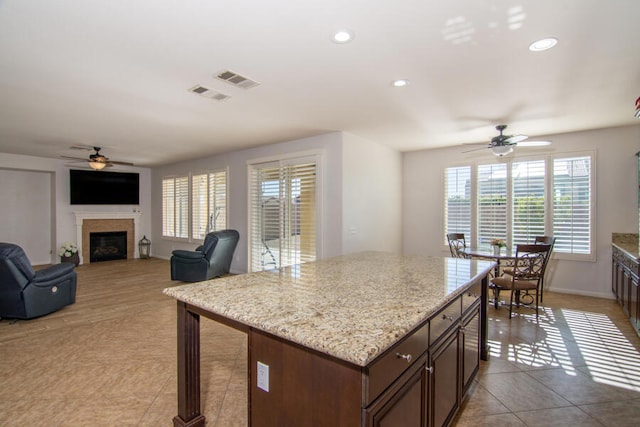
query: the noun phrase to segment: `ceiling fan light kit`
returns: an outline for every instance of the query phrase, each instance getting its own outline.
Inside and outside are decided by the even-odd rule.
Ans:
[[[500,145],[492,147],[492,150],[493,154],[499,157],[502,157],[512,152],[513,152],[513,147],[508,145]]]
[[[107,165],[108,164],[103,162],[97,161],[89,161],[88,163],[91,168],[95,170],[100,170],[104,169]]]

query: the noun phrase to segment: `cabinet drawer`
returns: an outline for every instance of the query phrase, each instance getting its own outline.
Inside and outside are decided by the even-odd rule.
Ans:
[[[462,311],[463,313],[477,301],[481,298],[481,283],[478,283],[468,290],[463,293],[461,297],[462,307]]]
[[[379,395],[396,379],[407,369],[411,366],[426,352],[428,343],[428,322],[402,341],[392,347],[370,364],[367,369],[368,379],[368,386],[365,393],[366,406],[370,403]]]
[[[432,318],[430,320],[430,329],[429,344],[431,344],[438,340],[443,334],[444,332],[458,321],[461,315],[461,298],[457,298]]]

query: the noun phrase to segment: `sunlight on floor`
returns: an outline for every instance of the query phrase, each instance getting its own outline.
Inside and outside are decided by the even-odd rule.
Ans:
[[[511,320],[523,322],[517,339],[505,336],[503,340],[490,340],[491,357],[499,358],[506,356],[507,361],[534,368],[562,368],[569,376],[575,376],[577,367],[596,382],[635,391],[640,391],[640,353],[606,314],[566,309],[554,309],[547,307],[540,307],[540,316],[537,324],[535,314],[519,314],[520,318]],[[499,335],[508,333],[504,329]]]

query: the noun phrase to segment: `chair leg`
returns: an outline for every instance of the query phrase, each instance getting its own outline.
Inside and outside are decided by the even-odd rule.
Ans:
[[[539,293],[536,289],[536,308],[535,306],[536,314],[536,321],[538,321],[539,317],[539,294],[540,296],[540,301],[541,299],[541,292]]]
[[[540,303],[544,302],[543,301],[543,296],[544,282],[544,278],[541,278],[540,285]]]
[[[514,301],[514,289],[512,289],[510,295],[509,313],[509,317],[511,320],[512,316],[512,312]]]
[[[494,298],[494,308],[497,309],[498,309],[499,302],[499,298],[500,288],[496,287],[493,288]]]

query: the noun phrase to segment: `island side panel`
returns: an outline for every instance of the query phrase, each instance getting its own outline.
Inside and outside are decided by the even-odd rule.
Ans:
[[[249,365],[250,384],[249,397],[250,427],[286,426],[349,427],[361,425],[362,384],[362,372],[360,367],[335,359],[256,330],[252,329],[249,333]],[[268,392],[258,387],[257,362],[269,366]]]

